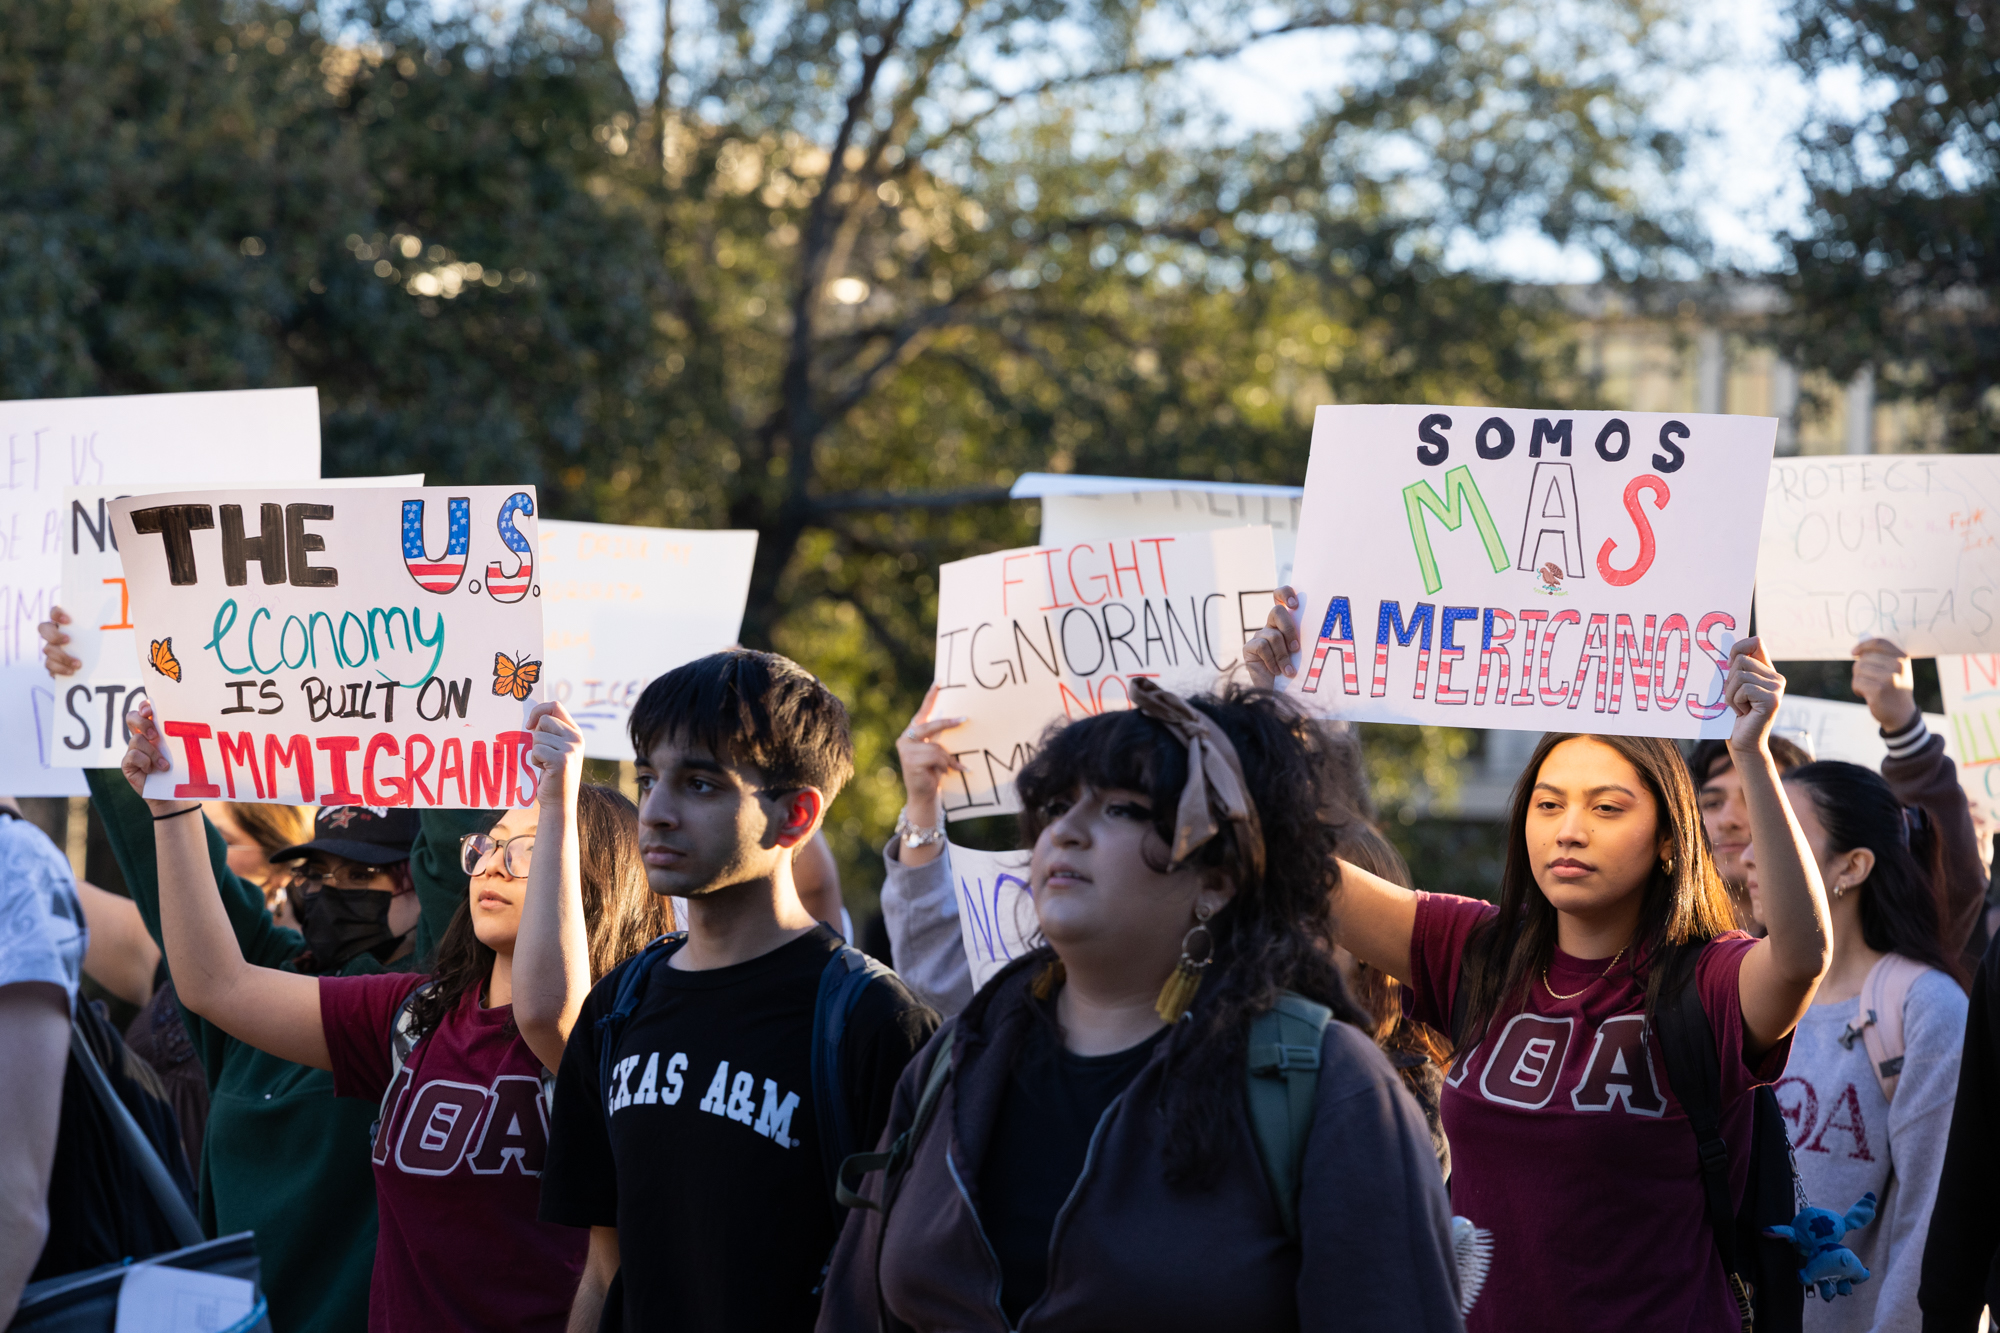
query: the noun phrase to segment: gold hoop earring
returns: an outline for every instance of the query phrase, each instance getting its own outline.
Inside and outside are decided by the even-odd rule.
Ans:
[[[1664,876],[1670,878],[1674,875],[1676,863],[1674,859],[1670,856],[1662,859],[1660,866],[1661,871]]]
[[[1214,960],[1215,949],[1214,938],[1206,923],[1213,909],[1197,907],[1197,924],[1184,935],[1182,953],[1176,966],[1164,985],[1156,1002],[1156,1012],[1169,1025],[1178,1022],[1186,1015],[1199,988],[1203,973]],[[1205,940],[1202,956],[1197,959],[1194,953],[1194,940],[1198,934]]]

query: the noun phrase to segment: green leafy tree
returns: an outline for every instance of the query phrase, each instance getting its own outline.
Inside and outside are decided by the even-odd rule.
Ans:
[[[1555,401],[1574,395],[1563,316],[1548,297],[1444,265],[1450,243],[1524,227],[1600,254],[1613,274],[1647,275],[1681,224],[1636,206],[1633,180],[1676,166],[1679,148],[1638,110],[1661,8],[1589,3],[1556,13],[1515,3],[1198,5],[731,0],[704,29],[668,46],[635,156],[658,173],[633,177],[634,205],[658,217],[673,294],[663,313],[667,449],[636,447],[599,472],[598,510],[643,522],[723,522],[761,534],[745,635],[810,661],[856,705],[861,774],[840,822],[859,864],[861,833],[885,830],[898,802],[890,742],[931,675],[936,563],[979,550],[1034,540],[1035,507],[994,503],[1016,474],[1028,469],[1289,481],[1303,476],[1311,408],[1321,401]],[[1241,134],[1207,113],[1185,75],[1204,61],[1302,30],[1339,30],[1359,54],[1289,132]],[[1441,779],[1460,740],[1429,730],[1391,770]]]
[[[1596,0],[1552,10],[1517,0],[1282,0],[1275,6],[1014,0],[725,0],[665,50],[654,86],[635,94],[619,69],[620,19],[608,0],[528,3],[505,17],[394,0],[348,6],[207,0],[19,0],[0,29],[0,391],[16,396],[316,383],[331,470],[535,480],[549,515],[755,529],[761,538],[744,638],[791,652],[825,674],[854,707],[861,774],[835,828],[855,868],[896,809],[889,742],[929,678],[937,563],[1034,538],[1035,506],[1004,502],[1004,486],[1028,468],[1267,480],[1302,476],[1312,407],[1322,401],[1558,401],[1574,394],[1562,313],[1545,297],[1446,264],[1451,246],[1524,228],[1601,255],[1613,274],[1645,276],[1682,224],[1637,206],[1634,183],[1675,167],[1679,147],[1641,112],[1668,9]],[[1189,73],[1215,59],[1305,31],[1339,32],[1351,55],[1290,131],[1243,133],[1210,112]],[[1455,741],[1425,732],[1385,772],[1438,777]]]
[[[1953,448],[1990,452],[2000,440],[2000,402],[1994,395],[2000,359],[2000,61],[1996,61],[1995,8],[1978,0],[1797,0],[1790,56],[1810,79],[1834,73],[1860,76],[1860,115],[1825,108],[1802,135],[1810,203],[1806,229],[1788,238],[1790,309],[1779,330],[1793,357],[1844,378],[1868,365],[1878,369],[1878,394],[1930,401],[1944,413],[1947,443]]]
[[[606,440],[655,438],[655,423],[637,416],[655,346],[662,261],[648,222],[611,200],[604,173],[619,165],[603,130],[632,111],[592,12],[537,5],[505,32],[386,5],[360,10],[203,0],[21,0],[0,27],[0,392],[17,397],[317,384],[330,472],[426,468],[446,476],[503,475],[542,482],[559,507],[589,448]]]

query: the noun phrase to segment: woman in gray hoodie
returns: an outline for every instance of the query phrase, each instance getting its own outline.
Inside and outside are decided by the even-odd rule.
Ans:
[[[1255,691],[1185,700],[1136,682],[1133,710],[1090,717],[1051,734],[1018,778],[1040,929],[1048,944],[999,972],[906,1070],[883,1145],[909,1133],[886,1171],[869,1173],[834,1254],[820,1330],[1246,1330],[1460,1330],[1446,1197],[1424,1121],[1368,1035],[1333,962],[1331,896],[1338,874],[1332,828],[1320,820],[1327,779],[1320,732],[1275,696]],[[1316,1060],[1316,1078],[1292,1084],[1296,1157],[1269,1142],[1270,1118],[1250,1113],[1250,1065],[1293,1069]],[[1313,1044],[1253,1050],[1253,1028],[1289,992],[1333,1012]]]

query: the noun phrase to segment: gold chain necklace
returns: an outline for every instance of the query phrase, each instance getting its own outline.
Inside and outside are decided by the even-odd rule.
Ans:
[[[1543,979],[1545,988],[1552,997],[1558,1000],[1566,1001],[1579,997],[1599,981],[1603,980],[1616,965],[1625,950],[1622,946],[1602,974],[1577,991],[1569,994],[1562,994],[1554,991],[1549,981],[1549,973],[1546,966],[1543,971]]]

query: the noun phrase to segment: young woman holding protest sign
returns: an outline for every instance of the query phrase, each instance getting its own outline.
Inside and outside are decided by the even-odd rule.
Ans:
[[[1442,1117],[1453,1148],[1452,1204],[1505,1248],[1468,1323],[1473,1329],[1659,1327],[1721,1329],[1743,1324],[1748,1296],[1721,1260],[1751,1163],[1756,1087],[1780,1076],[1795,1028],[1828,965],[1832,941],[1818,867],[1783,791],[1767,742],[1785,684],[1753,638],[1733,645],[1722,695],[1737,716],[1729,740],[1759,852],[1766,939],[1733,931],[1730,902],[1711,860],[1687,769],[1672,743],[1652,738],[1550,734],[1541,740],[1515,791],[1499,905],[1408,890],[1344,864],[1337,910],[1341,941],[1360,958],[1412,986],[1415,1018],[1458,1035],[1459,1055],[1443,1097]],[[1246,652],[1268,673],[1294,676],[1299,640],[1291,589],[1280,589],[1278,604]],[[1711,1051],[1717,1122],[1701,1140],[1685,1108]],[[1711,1189],[1730,1200],[1725,1235],[1709,1226]],[[1704,1162],[1726,1163],[1722,1178],[1704,1178]],[[1689,1086],[1667,1075],[1678,1063]]]
[[[546,1148],[545,1072],[556,1065],[591,981],[672,924],[665,900],[649,893],[640,860],[633,806],[615,791],[581,785],[583,737],[559,704],[545,702],[528,715],[534,743],[529,762],[541,770],[534,807],[508,811],[491,832],[464,835],[460,858],[471,883],[438,947],[432,975],[315,976],[246,962],[215,883],[194,803],[149,800],[158,844],[163,941],[184,1006],[246,1043],[294,1064],[332,1071],[338,1095],[381,1101],[372,1154],[382,1227],[368,1303],[370,1328],[563,1329],[583,1263],[584,1235],[537,1219],[540,1171]],[[123,771],[135,792],[170,765],[146,702],[128,720],[133,736]],[[512,1012],[515,956],[543,975],[535,993],[553,998],[532,1012]]]
[[[883,1144],[904,1142],[865,1182],[866,1205],[850,1212],[829,1276],[821,1330],[875,1329],[884,1313],[916,1330],[1006,1327],[1285,1330],[1454,1330],[1461,1322],[1443,1186],[1425,1127],[1340,979],[1332,948],[1335,830],[1319,816],[1332,794],[1322,732],[1280,699],[1258,691],[1186,700],[1138,681],[1132,710],[1090,716],[1052,733],[1018,777],[1035,899],[1047,945],[1005,967],[904,1071]],[[849,1159],[848,1182],[871,1160]]]
[[[1798,1175],[1811,1202],[1841,1212],[1869,1192],[1879,1200],[1875,1222],[1842,1238],[1871,1276],[1811,1319],[1814,1329],[1887,1333],[1921,1327],[1918,1292],[1924,1246],[1944,1167],[1968,1008],[1953,956],[1943,942],[1939,908],[1940,841],[1929,817],[1900,803],[1885,778],[1859,765],[1825,760],[1788,772],[1784,782],[1828,893],[1834,952],[1828,973],[1798,1029],[1777,1097],[1791,1123]],[[1753,909],[1761,912],[1760,847],[1753,841],[1742,855]]]

